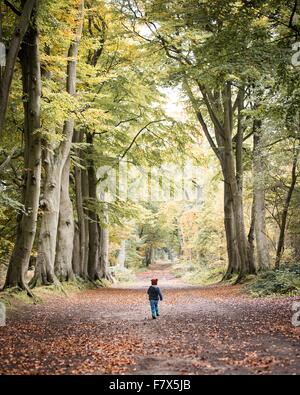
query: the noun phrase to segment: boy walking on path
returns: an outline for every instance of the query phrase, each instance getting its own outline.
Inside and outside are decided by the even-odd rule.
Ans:
[[[150,303],[152,316],[152,319],[156,319],[157,316],[159,316],[158,305],[158,301],[160,300],[162,301],[163,299],[162,294],[160,290],[157,285],[158,279],[152,279],[151,281],[151,285],[148,290],[147,292],[149,296]]]

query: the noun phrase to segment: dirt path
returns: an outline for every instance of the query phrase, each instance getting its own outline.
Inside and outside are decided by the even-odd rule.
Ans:
[[[188,287],[172,276],[167,265],[158,265],[139,275],[137,284],[128,288],[117,286],[112,288],[86,291],[67,298],[55,297],[41,305],[27,306],[11,314],[5,327],[0,328],[0,374],[108,374],[112,373],[161,374],[242,374],[300,374],[300,327],[296,328],[291,325],[291,305],[296,298],[250,299],[241,294],[239,287],[220,286],[200,287]],[[151,319],[146,293],[149,279],[154,276],[158,276],[165,300],[160,304],[161,316],[156,320]]]

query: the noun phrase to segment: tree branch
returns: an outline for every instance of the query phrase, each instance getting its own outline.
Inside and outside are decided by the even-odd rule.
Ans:
[[[139,130],[139,131],[135,136],[128,147],[126,148],[124,152],[120,157],[120,159],[123,159],[132,147],[135,142],[141,133],[148,128],[151,124],[158,123],[165,121],[165,119],[163,119],[161,120],[151,121],[147,123],[144,127]]]
[[[209,142],[210,145],[220,162],[222,162],[222,160],[220,152],[213,139],[210,133],[209,132],[207,125],[204,119],[197,103],[197,101],[191,90],[191,89],[186,78],[185,77],[184,83],[184,87],[192,104],[194,110],[198,120],[206,137]]]
[[[289,27],[293,30],[299,33],[298,29],[293,25],[293,20],[297,10],[298,0],[295,0],[294,6],[292,12],[292,14],[291,14],[288,26]]]
[[[12,4],[7,0],[4,0],[4,4],[10,8],[16,15],[21,16],[22,13]]]
[[[217,132],[221,135],[222,138],[224,138],[224,131],[220,121],[219,120],[216,113],[214,107],[213,109],[213,105],[209,99],[209,95],[206,91],[204,87],[198,82],[200,81],[196,81],[196,82],[201,93],[203,97],[204,102],[206,106],[211,119],[215,127]]]

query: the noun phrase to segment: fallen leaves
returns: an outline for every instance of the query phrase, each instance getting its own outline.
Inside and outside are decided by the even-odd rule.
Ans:
[[[278,299],[252,299],[242,296],[238,287],[216,286],[203,288],[176,288],[163,290],[165,298],[160,307],[163,315],[153,322],[150,318],[150,308],[144,289],[118,289],[114,288],[85,291],[67,298],[60,297],[50,298],[42,305],[28,306],[11,314],[6,327],[0,328],[0,374],[125,374],[129,373],[170,374],[263,373],[300,373],[300,350],[299,333],[290,325],[290,300],[282,298]]]

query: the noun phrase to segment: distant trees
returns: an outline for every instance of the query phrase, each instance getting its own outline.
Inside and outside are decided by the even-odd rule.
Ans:
[[[242,4],[238,2],[214,1],[207,3],[170,1],[166,4],[154,1],[144,2],[129,2],[123,2],[123,11],[131,20],[132,31],[153,50],[154,46],[164,51],[166,56],[166,72],[169,76],[170,85],[176,83],[186,94],[203,133],[219,162],[224,182],[224,224],[227,240],[228,268],[225,278],[229,278],[235,273],[239,274],[238,279],[270,266],[268,240],[267,242],[264,175],[265,171],[264,147],[260,141],[260,129],[266,127],[268,121],[261,122],[259,115],[266,117],[264,109],[276,99],[278,86],[284,89],[289,83],[286,78],[288,74],[299,75],[299,70],[292,69],[291,62],[292,53],[284,57],[282,53],[283,42],[291,48],[292,29],[294,33],[298,31],[290,20],[290,15],[296,14],[294,4],[279,2],[276,12],[272,1],[262,4]],[[247,238],[244,204],[245,194],[244,179],[248,138],[254,136],[253,164],[252,168],[253,180],[253,200],[252,223],[255,236],[257,261],[252,253],[252,237]],[[274,137],[270,130],[264,141],[272,142]],[[283,38],[277,42],[272,38],[275,32]],[[263,101],[259,101],[261,89],[264,93]],[[148,34],[140,34],[141,25]],[[279,236],[278,247],[280,251],[281,240]],[[283,218],[281,229],[285,227]]]

